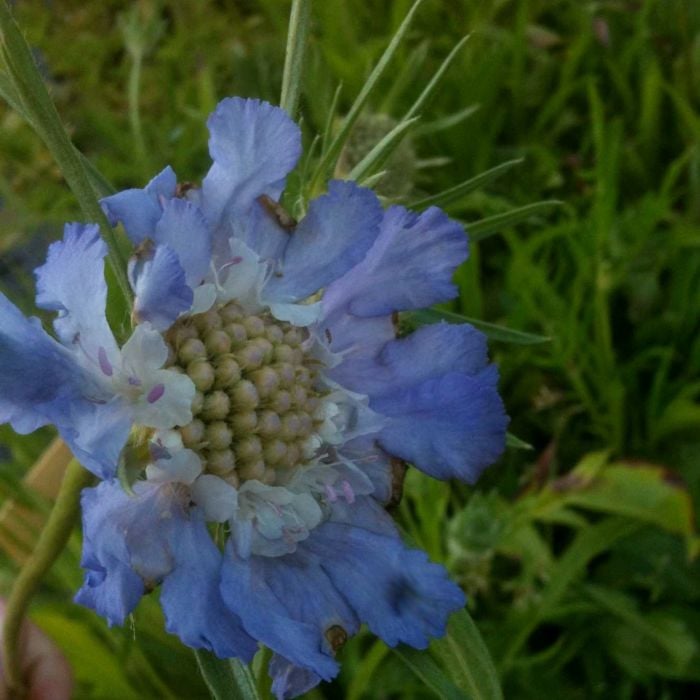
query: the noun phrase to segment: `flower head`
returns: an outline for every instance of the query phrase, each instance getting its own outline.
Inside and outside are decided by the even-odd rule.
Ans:
[[[487,362],[485,338],[471,326],[440,323],[397,338],[394,314],[453,299],[452,271],[467,257],[463,228],[435,207],[416,215],[399,206],[384,210],[374,193],[351,182],[333,181],[298,223],[277,206],[287,175],[300,156],[300,131],[282,110],[260,101],[234,98],[221,102],[209,121],[212,165],[199,188],[179,188],[173,170],[167,167],[143,189],[126,190],[102,201],[112,224],[121,223],[136,248],[127,272],[135,294],[133,334],[120,349],[105,319],[104,245],[95,226],[68,225],[63,240],[51,246],[46,264],[37,270],[39,307],[58,311],[53,339],[0,295],[0,417],[23,433],[53,422],[81,462],[103,480],[83,495],[85,583],[75,598],[120,625],[145,593],[158,585],[168,628],[190,646],[250,661],[259,641],[273,650],[274,690],[280,698],[296,695],[337,673],[336,651],[364,623],[391,646],[402,642],[421,648],[444,631],[448,614],[464,605],[463,593],[422,552],[405,547],[383,506],[392,496],[392,468],[404,460],[436,478],[473,481],[502,451],[507,420],[496,388],[497,370]],[[127,490],[118,476],[120,460],[141,473]],[[207,524],[224,523],[215,542]]]

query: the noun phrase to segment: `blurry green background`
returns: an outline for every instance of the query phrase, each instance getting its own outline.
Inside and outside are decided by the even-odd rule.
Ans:
[[[471,34],[415,128],[398,149],[378,187],[388,202],[415,203],[508,160],[525,159],[497,180],[452,201],[444,208],[482,237],[458,275],[460,298],[447,310],[523,332],[492,332],[492,357],[500,364],[502,392],[512,421],[511,432],[532,448],[512,447],[475,488],[432,481],[412,470],[397,516],[409,539],[447,566],[469,595],[469,605],[499,668],[506,698],[682,698],[700,689],[700,570],[694,506],[700,498],[700,3],[696,0],[426,0],[387,75],[374,93],[341,159],[341,177],[406,112],[458,39]],[[237,95],[279,100],[289,3],[278,0],[94,2],[15,2],[15,11],[76,144],[117,188],[141,186],[167,163],[185,180],[199,181],[208,166],[205,120],[221,97]],[[144,600],[127,628],[109,630],[101,618],[69,602],[81,579],[77,533],[33,606],[33,617],[59,644],[74,665],[80,698],[207,698],[190,652],[163,631],[156,599]],[[18,115],[2,106],[0,110],[0,289],[26,310],[32,308],[32,272],[66,220],[80,217],[78,208],[47,151]],[[407,1],[334,0],[315,2],[302,108],[306,146],[325,128],[337,86],[342,83],[335,120],[346,111],[411,4]],[[317,698],[427,698],[435,696],[382,643],[363,633],[343,649],[340,679],[308,695]],[[52,436],[48,430],[20,439],[5,426],[0,428],[0,494],[45,509],[19,482]],[[515,225],[503,213],[544,200],[561,200],[560,206],[536,206]],[[17,568],[9,557],[0,559],[0,582],[5,591]]]

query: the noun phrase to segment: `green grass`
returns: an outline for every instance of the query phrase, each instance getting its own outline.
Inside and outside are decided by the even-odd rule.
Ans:
[[[396,152],[373,170],[389,171],[378,187],[388,201],[422,202],[505,162],[524,160],[455,194],[444,207],[480,239],[457,274],[461,296],[447,311],[551,339],[547,342],[510,342],[518,337],[494,333],[491,354],[499,363],[512,432],[534,449],[511,449],[475,488],[436,483],[412,471],[398,516],[407,536],[449,567],[470,595],[470,609],[490,648],[508,698],[679,698],[700,680],[700,566],[688,555],[697,550],[693,505],[700,501],[700,7],[691,0],[582,2],[578,0],[427,0],[365,105],[340,160],[337,173],[345,174],[405,116],[457,42],[470,34]],[[234,94],[279,100],[289,3],[273,0],[184,3],[167,1],[81,3],[67,0],[60,3],[17,3],[17,13],[76,144],[117,188],[140,186],[168,162],[183,180],[199,180],[207,167],[205,118],[221,97]],[[108,630],[101,619],[68,602],[80,579],[77,537],[60,560],[35,607],[35,616],[66,650],[76,670],[81,698],[206,697],[192,655],[164,632],[154,597],[142,602],[130,628]],[[16,113],[0,110],[0,287],[25,309],[31,309],[31,268],[41,261],[46,240],[57,237],[63,221],[79,217],[79,210],[46,151]],[[301,108],[307,150],[318,133],[330,142],[412,3],[315,2]],[[380,643],[363,633],[344,648],[340,680],[309,695],[316,698],[427,698],[435,695]],[[3,497],[35,458],[49,433],[18,439],[3,427],[2,442],[11,452],[3,466]],[[302,205],[307,192],[298,178],[291,181],[292,203]],[[554,199],[564,204],[527,209],[515,219],[511,211]],[[312,174],[321,154],[321,143],[305,167]],[[446,666],[437,648],[431,658]],[[591,482],[576,479],[592,470]]]

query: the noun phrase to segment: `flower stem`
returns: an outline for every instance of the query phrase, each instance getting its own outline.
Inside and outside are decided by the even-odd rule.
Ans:
[[[22,698],[26,693],[21,663],[20,632],[30,600],[39,587],[44,576],[49,570],[64,548],[73,530],[80,511],[79,499],[81,490],[92,482],[93,476],[79,465],[76,460],[71,460],[65,474],[54,506],[36,544],[34,551],[21,569],[13,585],[7,603],[2,636],[2,663],[5,680],[11,697]]]
[[[281,93],[280,106],[287,111],[291,118],[295,119],[302,87],[302,72],[310,19],[311,0],[293,0],[290,17]]]

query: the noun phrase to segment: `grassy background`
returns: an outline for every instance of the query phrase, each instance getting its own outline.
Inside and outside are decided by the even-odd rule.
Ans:
[[[409,538],[447,565],[470,595],[470,608],[497,662],[507,698],[682,698],[700,679],[700,574],[694,505],[700,497],[700,115],[700,4],[691,0],[483,0],[427,0],[388,72],[373,95],[340,161],[340,176],[406,112],[458,39],[472,33],[413,131],[397,151],[379,188],[389,202],[413,203],[513,158],[525,160],[496,181],[450,202],[446,210],[482,237],[459,272],[460,298],[447,310],[532,334],[515,343],[491,340],[514,433],[533,449],[511,449],[474,489],[431,481],[412,471],[398,516]],[[76,144],[117,188],[142,185],[168,162],[183,180],[199,180],[207,167],[205,119],[220,98],[234,94],[278,101],[289,4],[278,0],[95,2],[18,2],[16,11]],[[35,604],[34,618],[57,639],[75,666],[80,698],[206,697],[190,654],[163,631],[156,600],[143,600],[129,628],[109,630],[98,617],[68,602],[80,579],[77,534]],[[46,243],[60,235],[62,222],[80,215],[47,151],[16,114],[0,110],[0,288],[26,309],[32,308],[32,268],[42,261]],[[411,3],[404,0],[382,3],[347,0],[315,4],[302,110],[306,145],[325,128],[337,86],[342,83],[334,124],[349,107]],[[363,633],[344,649],[340,680],[313,693],[314,697],[417,698],[434,696],[384,645]],[[17,496],[20,477],[51,437],[48,431],[21,440],[2,427],[2,496]],[[497,216],[545,199],[562,205],[536,208],[515,226]],[[0,568],[5,584],[13,576],[10,560]]]

